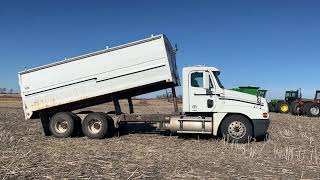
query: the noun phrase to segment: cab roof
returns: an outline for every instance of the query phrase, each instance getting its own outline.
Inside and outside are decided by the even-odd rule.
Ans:
[[[184,67],[183,70],[191,71],[196,70],[207,70],[216,72],[220,72],[220,70],[218,68],[205,66],[201,65],[194,65],[196,66]]]

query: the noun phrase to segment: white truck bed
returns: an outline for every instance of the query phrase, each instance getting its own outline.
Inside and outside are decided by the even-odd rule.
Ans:
[[[73,109],[105,102],[110,100],[111,95],[128,96],[138,95],[174,86],[179,85],[179,79],[177,70],[174,50],[167,38],[163,34],[145,39],[103,50],[65,60],[39,67],[20,72],[18,73],[25,116],[26,119],[34,118],[39,111],[48,109],[67,108],[68,106]]]

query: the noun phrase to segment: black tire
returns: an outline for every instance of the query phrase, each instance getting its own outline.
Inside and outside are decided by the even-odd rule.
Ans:
[[[313,102],[305,102],[301,109],[302,109],[302,115],[307,115],[307,110],[311,108],[310,107]]]
[[[300,115],[301,113],[301,107],[299,103],[300,102],[292,102],[290,105],[290,113],[293,115]]]
[[[53,133],[51,134],[58,138],[64,138],[69,137],[73,134],[75,125],[75,119],[73,115],[69,112],[58,112],[60,113],[56,113],[50,120],[49,125],[50,132]]]
[[[241,115],[230,115],[224,119],[221,125],[221,133],[225,138],[226,141],[231,142],[245,143],[251,141],[251,137],[253,136],[253,128],[249,120],[245,117]]]
[[[105,116],[108,122],[108,128],[106,136],[108,138],[113,137],[114,134],[116,130],[114,124],[114,120],[113,122],[112,116],[111,118],[108,114],[104,113],[103,113]]]
[[[306,109],[305,110],[306,115],[310,117],[318,117],[320,114],[320,106],[318,104],[314,103],[309,103]]]
[[[277,101],[276,108],[277,112],[280,113],[286,114],[289,113],[289,104],[287,102],[283,101],[279,101],[278,103]]]
[[[112,126],[108,117],[105,113],[101,113],[97,112],[99,113],[91,113],[86,116],[82,123],[82,130],[85,136],[86,135],[88,138],[93,139],[100,139],[104,138],[110,134],[110,131],[112,131]]]
[[[268,103],[269,112],[275,112],[275,108],[271,102]]]
[[[75,121],[74,131],[72,135],[72,136],[76,136],[80,137],[83,136],[82,127],[81,118],[77,115],[73,113],[70,112],[73,117],[74,117]]]

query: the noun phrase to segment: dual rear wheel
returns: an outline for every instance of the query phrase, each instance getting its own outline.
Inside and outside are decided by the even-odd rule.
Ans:
[[[80,118],[76,115],[70,112],[60,112],[51,117],[49,123],[49,127],[50,131],[55,137],[62,138],[79,135],[81,132],[89,138],[92,139],[100,139],[111,136],[114,128],[114,126],[112,118],[104,113],[91,113],[86,116],[82,123]]]

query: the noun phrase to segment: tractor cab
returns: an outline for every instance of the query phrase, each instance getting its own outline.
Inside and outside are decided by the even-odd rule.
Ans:
[[[264,98],[266,97],[267,90],[258,89],[260,90],[257,91],[257,95]],[[320,97],[320,94],[319,95]]]
[[[291,103],[300,99],[301,99],[301,93],[299,93],[299,90],[294,91],[290,90],[292,91],[286,91],[285,96],[285,101],[289,103],[287,104],[291,104]],[[320,97],[320,94],[319,95]]]

